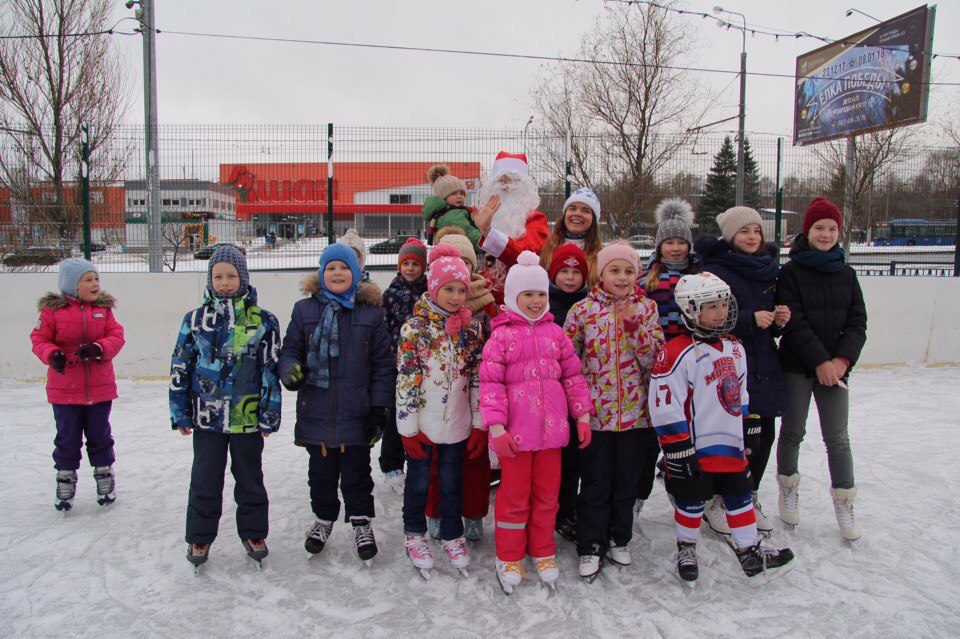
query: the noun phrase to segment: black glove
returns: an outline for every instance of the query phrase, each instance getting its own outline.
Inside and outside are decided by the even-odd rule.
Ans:
[[[57,349],[50,357],[50,365],[56,373],[64,374],[67,361],[67,357],[63,351]]]
[[[384,433],[386,424],[392,412],[390,408],[372,406],[365,424],[365,433],[372,448],[382,437]]]
[[[755,415],[750,415],[743,418],[744,444],[745,453],[748,459],[752,457],[759,449],[761,445],[761,424],[760,417]]]
[[[102,349],[98,344],[95,343],[91,344],[83,344],[73,353],[78,356],[79,360],[84,362],[97,360],[101,358],[103,353]]]
[[[695,448],[691,440],[687,439],[682,441],[662,446],[665,458],[666,473],[668,478],[681,480],[694,478],[702,476]]]
[[[302,366],[298,363],[291,366],[284,372],[281,381],[282,385],[288,390],[293,391],[297,391],[303,384],[305,380],[305,374]]]

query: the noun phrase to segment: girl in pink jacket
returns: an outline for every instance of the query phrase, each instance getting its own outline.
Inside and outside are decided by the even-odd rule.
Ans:
[[[98,273],[95,266],[87,260],[72,258],[60,262],[58,279],[60,293],[49,293],[38,301],[40,317],[31,335],[33,351],[43,363],[49,366],[46,387],[48,400],[53,406],[57,431],[53,456],[57,473],[56,509],[62,511],[70,511],[74,499],[82,444],[85,438],[89,464],[93,467],[100,506],[115,501],[115,483],[112,465],[115,459],[109,416],[117,391],[112,361],[124,344],[124,330],[113,316],[114,298],[100,289]]]
[[[569,416],[576,418],[581,448],[589,443],[592,404],[582,372],[581,362],[575,354],[571,341],[549,313],[548,293],[549,279],[536,254],[525,250],[507,276],[505,284],[504,311],[492,321],[492,333],[483,350],[480,372],[480,411],[483,429],[488,429],[492,447],[498,456],[503,471],[495,507],[496,569],[501,586],[508,595],[526,574],[520,562],[528,555],[532,558],[542,582],[552,587],[559,575],[553,533],[558,505],[561,449],[570,439]]]

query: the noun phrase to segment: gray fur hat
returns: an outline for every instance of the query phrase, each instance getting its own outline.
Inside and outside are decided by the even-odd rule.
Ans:
[[[692,247],[692,233],[691,228],[694,224],[695,214],[690,203],[682,199],[674,198],[661,201],[655,211],[655,218],[658,224],[655,243],[657,249],[665,241],[671,238],[679,238],[684,240]]]

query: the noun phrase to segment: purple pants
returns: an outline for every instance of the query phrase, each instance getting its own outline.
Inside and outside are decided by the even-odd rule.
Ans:
[[[106,466],[112,465],[115,461],[114,446],[109,418],[113,401],[108,401],[89,405],[53,404],[57,432],[54,442],[55,448],[53,456],[56,470],[79,470],[81,458],[81,448],[85,437],[88,461],[91,467]]]

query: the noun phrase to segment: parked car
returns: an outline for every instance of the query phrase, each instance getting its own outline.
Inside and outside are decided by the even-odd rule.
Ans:
[[[206,246],[201,248],[193,254],[194,259],[202,260],[210,258],[217,248],[221,246],[228,245],[234,246],[240,250],[245,256],[246,252],[245,248],[227,243],[217,243],[217,244]]]
[[[374,254],[397,254],[408,238],[406,235],[396,235],[382,242],[380,242],[369,247],[369,253]]]
[[[636,249],[651,249],[655,248],[655,238],[649,235],[635,235],[628,238],[628,242]]]

